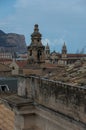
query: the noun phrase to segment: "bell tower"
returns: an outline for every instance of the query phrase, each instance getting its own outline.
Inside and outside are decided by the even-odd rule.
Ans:
[[[67,48],[65,42],[64,43],[62,47],[62,64],[66,65],[67,63]]]
[[[41,33],[39,31],[38,24],[35,24],[34,27],[34,31],[31,35],[31,42],[29,47],[28,45],[28,62],[31,63],[44,63],[45,59],[45,46],[43,46],[41,41],[42,37]]]
[[[49,58],[50,56],[50,48],[48,44],[48,42],[46,46],[45,45],[45,50],[46,58]]]
[[[66,58],[67,56],[67,48],[65,42],[64,43],[62,47],[62,58]]]

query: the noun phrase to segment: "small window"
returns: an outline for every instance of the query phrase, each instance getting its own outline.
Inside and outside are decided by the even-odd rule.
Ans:
[[[12,70],[15,70],[15,68],[16,67],[12,66]]]
[[[0,85],[0,89],[2,92],[6,92],[10,90],[9,89],[8,85],[4,84],[6,85]]]
[[[37,57],[39,61],[40,59],[40,57],[42,54],[40,50],[37,51]]]
[[[30,56],[32,56],[32,50],[30,50]]]

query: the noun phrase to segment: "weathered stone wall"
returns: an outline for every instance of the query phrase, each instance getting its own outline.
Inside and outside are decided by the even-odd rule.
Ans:
[[[37,113],[36,124],[39,120],[40,122],[44,116],[44,119],[42,120],[47,120],[48,123],[44,123],[46,126],[46,128],[43,124],[43,122],[46,122],[44,121],[37,125],[42,130],[47,130],[49,126],[50,129],[48,130],[52,130],[51,129],[55,130],[58,128],[60,130],[66,130],[70,128],[70,130],[85,130],[86,128],[86,91],[85,87],[77,87],[69,85],[59,82],[52,81],[38,77],[31,76],[29,77],[21,77],[19,81],[19,84],[21,84],[19,87],[24,89],[18,89],[18,94],[21,96],[25,96],[33,99],[35,106],[38,111],[39,112],[35,111],[36,115]],[[54,120],[60,121],[60,125],[58,127],[55,122],[53,123]],[[61,123],[65,122],[64,123],[66,124],[62,125],[65,127],[61,127]],[[40,111],[39,109],[41,105],[42,109]],[[38,115],[42,115],[40,117],[40,119]],[[42,124],[44,127],[41,128]],[[53,127],[56,125],[56,128]],[[44,111],[44,112],[42,111],[43,109]],[[50,113],[50,118],[49,116]],[[48,116],[48,121],[47,119]],[[52,113],[53,111],[53,115]],[[53,121],[50,121],[51,120]]]
[[[25,97],[26,99],[26,97],[29,98],[33,98],[34,92],[33,94],[34,90],[34,86],[33,88],[34,84],[34,83],[30,77],[23,77],[21,76],[18,80],[18,95],[21,96]]]
[[[28,130],[64,130],[66,129],[62,128],[62,126],[54,123],[51,121],[41,116],[34,114],[30,114],[32,115],[26,115],[25,118],[25,129]]]
[[[56,82],[43,79],[37,78],[32,78],[32,82],[34,82],[34,96],[35,94],[34,101],[37,102],[39,104],[40,104],[54,110],[64,114],[69,117],[79,121],[81,121],[85,123],[86,123],[86,113],[85,115],[86,109],[86,89],[84,88],[71,86],[66,84],[64,84],[60,82]]]

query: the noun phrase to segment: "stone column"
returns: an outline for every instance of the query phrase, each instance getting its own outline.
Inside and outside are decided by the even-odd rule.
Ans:
[[[19,77],[18,80],[18,95],[21,96],[25,97],[26,98],[32,98],[33,96],[32,97],[33,93],[32,95],[33,87],[33,85],[31,79],[32,78],[21,76],[23,77]]]

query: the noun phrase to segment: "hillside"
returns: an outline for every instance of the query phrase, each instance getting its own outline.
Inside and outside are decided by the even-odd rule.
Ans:
[[[25,52],[26,50],[26,44],[24,35],[22,35],[14,33],[8,33],[8,34],[4,32],[1,30],[0,31],[0,51],[2,47],[3,48],[4,48],[4,51],[12,51],[13,50],[17,52]],[[3,51],[3,49],[1,50]]]

